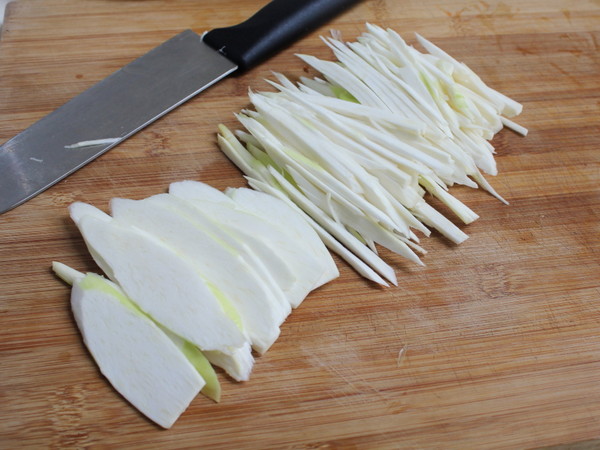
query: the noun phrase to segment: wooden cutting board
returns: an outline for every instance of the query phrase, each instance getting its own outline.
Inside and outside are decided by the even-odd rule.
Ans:
[[[583,0],[402,0],[367,0],[251,72],[225,80],[28,203],[0,216],[0,448],[62,448],[95,446],[103,448],[525,448],[586,441],[589,446],[600,444],[600,382],[600,2]],[[424,241],[426,268],[416,267],[382,250],[382,255],[397,271],[400,286],[383,289],[365,281],[338,258],[341,277],[311,294],[283,325],[281,337],[268,353],[257,360],[251,380],[239,385],[220,374],[224,392],[220,405],[199,396],[170,431],[159,429],[129,406],[103,379],[83,345],[69,308],[69,288],[52,275],[49,264],[56,259],[84,271],[97,271],[67,213],[67,204],[79,199],[105,209],[111,197],[141,198],[165,191],[170,181],[197,179],[221,188],[245,185],[242,176],[214,145],[217,123],[236,126],[232,113],[247,105],[246,89],[269,89],[264,80],[274,69],[295,78],[309,71],[294,55],[297,51],[328,58],[329,52],[317,37],[335,26],[349,40],[361,33],[366,21],[394,28],[413,43],[412,31],[421,33],[476,70],[488,84],[525,104],[518,121],[531,130],[526,139],[504,129],[494,140],[500,174],[490,181],[511,203],[507,207],[483,192],[458,187],[453,192],[482,217],[464,229],[471,238],[457,247],[436,235]],[[117,1],[21,0],[9,6],[0,44],[0,141],[5,141],[98,80],[185,28],[201,31],[241,22],[266,2],[257,0],[188,1],[184,0]]]

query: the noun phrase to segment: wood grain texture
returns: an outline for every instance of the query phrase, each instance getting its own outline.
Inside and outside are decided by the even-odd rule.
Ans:
[[[600,2],[584,0],[403,0],[367,0],[254,70],[223,81],[28,203],[0,216],[0,448],[67,448],[71,447],[134,448],[530,448],[600,439]],[[455,247],[436,235],[425,241],[427,267],[416,267],[382,250],[399,275],[400,287],[380,289],[367,282],[337,259],[342,277],[315,292],[289,317],[275,346],[257,361],[251,380],[238,385],[220,374],[224,392],[220,405],[199,396],[170,431],[160,430],[130,407],[101,376],[83,346],[69,308],[69,289],[50,273],[51,260],[59,260],[81,270],[97,270],[67,213],[67,204],[79,199],[104,209],[111,197],[141,198],[164,191],[172,180],[198,179],[220,188],[245,185],[242,176],[215,146],[215,130],[220,121],[235,127],[232,113],[247,105],[246,89],[268,89],[263,79],[276,69],[296,78],[308,71],[293,53],[330,54],[317,37],[335,26],[350,40],[361,32],[365,21],[392,27],[413,42],[410,32],[419,32],[471,66],[487,83],[525,104],[519,122],[531,129],[526,139],[504,130],[494,140],[500,174],[490,181],[511,203],[508,207],[482,192],[459,187],[453,191],[482,217],[464,229],[472,238]],[[0,140],[6,140],[106,75],[183,29],[205,30],[240,22],[267,1],[227,0],[216,2],[174,0],[23,0],[10,4],[0,42]]]

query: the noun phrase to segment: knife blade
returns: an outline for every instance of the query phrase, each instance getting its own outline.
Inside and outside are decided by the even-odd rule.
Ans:
[[[359,0],[273,0],[246,21],[231,27],[214,29],[201,36],[191,30],[185,30],[122,68],[75,97],[5,143],[0,148],[0,214],[10,210],[39,194],[172,110],[230,74],[248,70],[341,12]]]

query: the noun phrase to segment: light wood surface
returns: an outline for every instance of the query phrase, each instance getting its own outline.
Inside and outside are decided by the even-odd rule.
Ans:
[[[95,446],[109,448],[529,448],[600,439],[600,2],[584,0],[446,0],[367,0],[246,75],[228,78],[33,200],[0,217],[0,448],[62,448]],[[160,430],[130,407],[100,375],[82,343],[69,308],[69,289],[50,273],[51,260],[59,260],[81,270],[97,270],[67,213],[67,204],[78,199],[105,209],[111,197],[141,198],[164,191],[172,180],[198,179],[220,188],[245,185],[242,176],[215,146],[215,128],[220,121],[235,127],[232,113],[247,105],[246,89],[269,89],[262,80],[276,69],[296,78],[307,70],[293,53],[329,54],[317,37],[335,26],[350,40],[362,32],[365,21],[392,27],[412,42],[412,31],[419,32],[471,66],[487,83],[525,104],[518,121],[531,130],[525,139],[505,129],[494,140],[500,174],[490,181],[511,203],[508,207],[482,192],[459,187],[453,192],[482,217],[463,229],[472,237],[457,248],[436,235],[424,241],[426,268],[416,267],[382,250],[399,275],[400,286],[384,290],[366,282],[337,258],[342,277],[315,292],[290,316],[272,350],[257,360],[251,381],[238,385],[220,374],[224,392],[220,405],[199,396],[170,431]],[[131,1],[21,0],[9,5],[0,43],[0,141],[7,139],[118,68],[185,28],[201,31],[242,21],[266,2],[253,0],[189,1],[181,0]]]

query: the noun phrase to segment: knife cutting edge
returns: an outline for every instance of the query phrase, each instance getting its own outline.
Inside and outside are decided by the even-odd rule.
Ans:
[[[12,209],[39,194],[129,137],[231,73],[244,71],[256,65],[338,14],[359,0],[273,0],[246,21],[232,27],[215,29],[201,36],[191,30],[184,31],[145,54],[75,97],[19,134],[0,146],[0,214]]]

